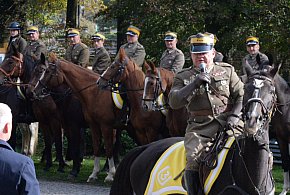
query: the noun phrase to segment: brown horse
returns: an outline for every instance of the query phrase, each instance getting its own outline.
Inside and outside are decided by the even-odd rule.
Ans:
[[[114,62],[101,76],[97,83],[100,87],[104,89],[108,87],[111,91],[111,85],[115,86],[118,82],[121,87],[125,88],[125,91],[120,91],[120,93],[126,93],[128,101],[130,107],[130,111],[129,118],[130,122],[134,128],[136,134],[137,140],[139,140],[141,145],[147,144],[162,138],[169,136],[168,131],[165,124],[164,116],[158,111],[150,111],[148,112],[143,109],[141,105],[143,91],[144,87],[144,83],[145,75],[141,68],[137,65],[130,59],[126,55],[124,49],[120,49],[119,56],[119,61]]]
[[[91,130],[95,158],[94,169],[88,179],[88,183],[92,179],[96,179],[97,175],[100,170],[100,166],[99,162],[100,158],[100,149],[99,151],[101,137],[103,136],[106,153],[109,163],[109,170],[105,181],[112,181],[115,173],[115,167],[113,157],[113,149],[114,131],[113,133],[114,124],[118,111],[113,102],[111,96],[111,92],[102,90],[97,87],[96,82],[99,77],[99,75],[88,69],[76,65],[65,60],[58,60],[55,55],[51,53],[49,60],[50,63],[35,86],[34,91],[36,95],[42,92],[43,86],[51,89],[64,83],[65,83],[71,88],[73,92],[80,100],[85,119]]]
[[[60,120],[61,121],[60,115],[55,104],[50,96],[47,96],[43,102],[35,101],[31,102],[31,104],[33,111],[37,121],[39,121],[39,127],[43,130],[44,140],[45,140],[44,157],[46,159],[46,163],[45,170],[48,170],[52,165],[51,149],[53,142],[55,142],[57,154],[57,158],[59,162],[59,166],[58,171],[63,172],[65,163],[64,162],[62,154],[62,136]],[[35,66],[38,62],[34,59],[29,56],[24,56],[20,53],[15,50],[11,58],[7,58],[2,64],[0,70],[0,82],[2,83],[8,80],[14,85],[13,79],[19,77],[22,82],[22,86],[26,88],[31,76]],[[23,107],[27,107],[27,102],[25,102]]]
[[[169,130],[170,136],[184,136],[187,123],[188,115],[185,107],[175,110],[170,108],[168,104],[168,95],[171,89],[173,83],[174,73],[170,71],[163,68],[156,68],[153,63],[145,63],[146,74],[144,86],[144,90],[142,102],[143,108],[150,111],[153,110],[162,110],[167,109],[168,111],[166,117],[166,123]],[[164,97],[164,102],[161,100],[164,104],[160,104],[160,97]]]

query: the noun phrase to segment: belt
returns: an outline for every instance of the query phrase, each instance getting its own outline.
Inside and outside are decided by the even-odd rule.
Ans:
[[[192,117],[200,116],[217,115],[231,111],[233,106],[231,105],[233,104],[227,104],[229,105],[221,106],[217,106],[212,109],[206,109],[202,110],[194,111],[189,112],[189,115]]]

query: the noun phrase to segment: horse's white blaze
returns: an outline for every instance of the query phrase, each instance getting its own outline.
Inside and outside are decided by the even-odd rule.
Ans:
[[[38,80],[34,88],[37,88],[40,82],[44,77],[46,71],[43,71],[42,75],[41,76]]]
[[[87,181],[88,182],[89,182],[93,180],[97,180],[97,175],[100,170],[100,157],[95,157],[94,162],[94,167],[93,171],[89,177]]]

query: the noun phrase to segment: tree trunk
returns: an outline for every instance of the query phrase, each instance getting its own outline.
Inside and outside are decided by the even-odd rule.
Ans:
[[[78,1],[76,0],[67,0],[67,11],[66,24],[66,28],[76,28],[77,20],[77,9]]]

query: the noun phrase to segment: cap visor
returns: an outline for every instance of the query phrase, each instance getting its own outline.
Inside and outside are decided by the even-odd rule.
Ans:
[[[191,53],[205,53],[209,52],[213,49],[213,45],[191,45]]]
[[[127,33],[126,31],[126,35],[133,36],[137,35],[136,34],[132,32],[128,31]]]
[[[259,43],[255,41],[250,41],[246,43],[248,44],[246,45],[255,45]]]
[[[75,33],[71,33],[73,34],[68,34],[67,37],[73,37],[79,35]]]

